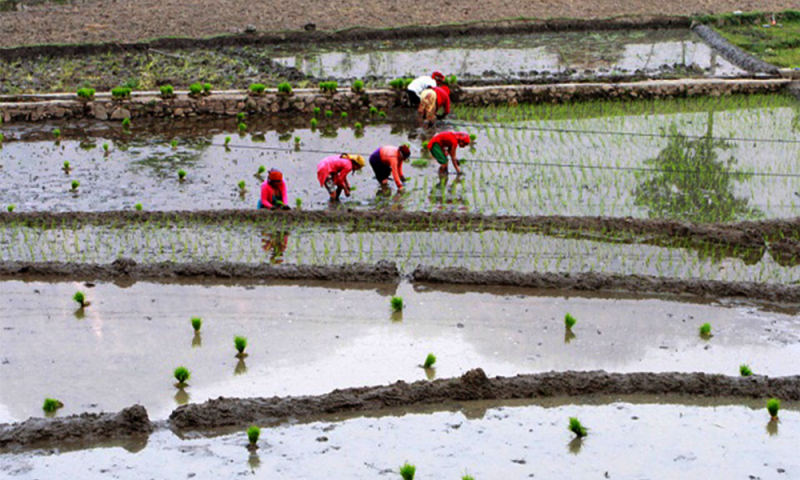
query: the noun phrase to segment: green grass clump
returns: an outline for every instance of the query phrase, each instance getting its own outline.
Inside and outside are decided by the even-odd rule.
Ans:
[[[112,98],[120,100],[130,98],[132,92],[131,88],[122,86],[123,87],[116,87],[111,90]]]
[[[399,472],[403,480],[413,480],[415,476],[416,468],[415,466],[410,464],[406,462],[403,466],[400,467]]]
[[[772,398],[767,401],[767,409],[769,413],[773,419],[777,418],[780,408],[780,402],[777,398]]]
[[[189,370],[186,367],[180,366],[175,369],[173,373],[174,377],[178,382],[178,386],[185,386],[191,375]]]
[[[260,435],[260,431],[261,431],[260,427],[256,426],[250,426],[247,430],[247,435],[250,445],[254,445],[258,442]]]
[[[346,112],[341,112],[340,116],[341,116],[342,119],[344,119],[348,118],[348,113]]]
[[[143,207],[142,203],[136,203],[134,207],[136,211],[142,211],[143,209]]]
[[[80,182],[77,180],[73,180],[71,183],[71,189],[72,191],[76,191],[80,185]]]
[[[246,349],[248,342],[246,337],[240,336],[235,336],[234,338],[234,342],[235,348],[237,351],[239,355],[240,355],[244,354],[244,350]]]
[[[237,115],[237,122],[241,123],[246,117],[246,113],[244,112],[239,112]]]
[[[102,147],[105,153],[108,153],[110,148],[108,143],[104,143]]]
[[[378,110],[376,107],[372,106],[371,106],[369,110],[369,114],[372,116],[376,115],[378,114]]]
[[[15,204],[11,204],[7,206],[7,210],[10,214],[11,213],[13,212],[15,208]]]
[[[131,125],[131,121],[130,118],[124,118],[122,121],[122,126],[125,130],[129,129]]]
[[[711,327],[710,323],[704,323],[704,324],[700,326],[699,331],[700,335],[704,337],[708,337],[711,336]]]
[[[437,359],[435,355],[431,353],[429,353],[426,357],[425,361],[424,362],[423,367],[427,369],[432,368],[436,362]]]
[[[189,94],[192,96],[199,96],[203,93],[204,89],[204,88],[203,84],[198,83],[194,83],[189,86]]]
[[[385,111],[380,111],[378,114],[379,117],[383,118],[387,117],[387,115]]]
[[[298,197],[295,201],[296,208],[299,209],[301,208],[303,203],[302,199]]]
[[[390,305],[393,312],[399,312],[403,310],[404,306],[403,298],[399,296],[393,296],[390,301]]]
[[[56,399],[50,398],[45,398],[42,409],[48,413],[52,413],[63,407],[63,403]]]
[[[587,430],[581,423],[578,418],[574,417],[569,417],[569,423],[568,430],[575,434],[576,436],[581,438],[587,436]]]
[[[63,164],[63,170],[66,170],[64,171],[69,172],[71,169],[71,164],[69,161],[65,161]]]
[[[192,317],[190,321],[193,328],[195,332],[197,332],[201,329],[202,323],[202,319],[199,317]]]
[[[740,367],[739,372],[740,370],[740,375],[744,377],[751,376],[753,375],[753,373],[749,366],[745,364],[741,364]]]
[[[242,192],[246,190],[246,183],[244,180],[240,180],[237,185],[238,185],[240,191],[242,191]]]
[[[322,93],[336,93],[338,89],[338,81],[327,81],[319,83],[319,88]]]
[[[187,172],[183,169],[179,169],[178,172],[178,176],[179,180],[183,181],[187,175]]]
[[[356,122],[354,126],[354,129],[357,130],[363,130],[363,126],[360,122]]]
[[[312,118],[310,121],[311,128],[314,129],[316,128],[318,124],[318,120],[316,118]]]
[[[358,93],[362,93],[364,90],[364,82],[361,80],[355,80],[352,87],[353,92]]]
[[[266,87],[264,84],[257,83],[249,85],[249,89],[251,94],[260,95],[264,94]]]
[[[209,83],[204,83],[203,86],[203,91],[204,95],[210,95],[212,90],[212,85]]]
[[[85,296],[86,295],[82,292],[78,291],[72,297],[75,302],[78,303],[81,308],[86,306],[87,304]]]
[[[332,118],[333,116],[333,111],[331,110],[326,110],[325,113],[326,118]]]
[[[241,132],[243,132],[247,130],[247,125],[244,123],[239,123],[238,126],[238,130]]]
[[[278,85],[277,88],[278,93],[285,95],[290,95],[293,93],[293,89],[291,85],[287,82],[283,82]]]
[[[573,326],[574,327],[577,322],[576,318],[574,317],[569,313],[567,313],[564,320],[565,326],[568,330],[571,330]]]
[[[230,143],[231,142],[231,138],[230,136],[226,136],[224,141],[224,145],[227,147]]]
[[[95,89],[91,88],[81,88],[77,90],[77,95],[80,99],[87,100],[91,100],[93,99],[96,92]]]
[[[57,139],[60,138],[61,134],[60,129],[57,128],[52,131],[53,136]]]
[[[160,92],[162,97],[165,98],[172,98],[174,95],[174,89],[172,85],[164,85],[160,87]]]

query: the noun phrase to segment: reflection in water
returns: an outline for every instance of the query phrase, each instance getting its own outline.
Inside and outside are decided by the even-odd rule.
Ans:
[[[392,312],[391,315],[391,321],[396,323],[397,322],[402,322],[403,318],[403,314],[402,310],[397,312]]]
[[[430,193],[429,200],[433,205],[440,205],[439,209],[444,208],[444,205],[461,205],[458,210],[466,210],[468,203],[463,187],[464,179],[464,175],[457,175],[452,184],[448,187],[450,179],[450,175],[446,174],[440,174],[438,183],[435,184]]]
[[[779,420],[772,418],[768,423],[766,427],[766,431],[770,436],[774,436],[778,435],[779,431]]]
[[[434,367],[426,368],[422,367],[425,372],[426,376],[428,380],[434,380],[436,376],[436,368]]]
[[[188,393],[183,387],[179,388],[177,393],[175,394],[174,399],[177,405],[184,405],[188,403],[190,399],[190,395]]]
[[[250,468],[252,473],[256,473],[254,472],[260,467],[261,463],[260,458],[258,454],[252,451],[248,459],[248,464]]]
[[[76,310],[75,309],[74,315],[76,319],[81,320],[85,319],[85,308],[81,307]]]
[[[737,161],[732,157],[726,161],[720,160],[717,151],[730,148],[730,142],[713,138],[713,112],[709,112],[707,132],[704,137],[692,140],[679,132],[675,124],[671,126],[669,143],[656,158],[645,161],[659,172],[641,172],[636,175],[644,180],[633,192],[636,205],[648,207],[650,218],[664,218],[700,222],[728,222],[746,219],[758,218],[764,215],[756,208],[748,205],[749,199],[735,196],[733,182],[749,179],[753,175],[732,170]]]
[[[241,375],[247,372],[247,367],[244,359],[240,358],[237,363],[234,370],[234,375],[236,376]]]
[[[576,437],[571,441],[569,442],[568,447],[569,453],[573,455],[578,455],[583,447],[583,437]]]
[[[570,342],[576,338],[576,336],[571,329],[566,329],[565,332],[564,338],[564,342],[565,344],[569,344]]]
[[[197,348],[202,347],[202,337],[199,331],[195,331],[192,341],[192,346],[193,348]]]
[[[262,249],[266,252],[270,254],[270,262],[274,264],[280,264],[284,262],[283,256],[288,246],[289,232],[280,231],[274,232],[267,230],[262,230]]]

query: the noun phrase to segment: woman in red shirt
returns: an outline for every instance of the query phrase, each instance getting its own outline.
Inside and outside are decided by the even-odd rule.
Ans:
[[[448,155],[451,158],[457,174],[461,173],[460,167],[456,155],[457,147],[464,147],[470,144],[470,138],[468,134],[463,132],[442,132],[434,136],[428,143],[428,149],[440,165],[440,173],[447,173],[448,169]]]

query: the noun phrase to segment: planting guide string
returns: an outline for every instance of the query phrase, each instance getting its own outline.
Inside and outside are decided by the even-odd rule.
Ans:
[[[605,165],[588,165],[564,163],[541,162],[504,161],[468,158],[458,162],[509,165],[519,165],[537,167],[573,168],[593,170],[632,171],[679,174],[690,174],[705,175],[714,174],[736,176],[748,176],[788,178],[800,178],[800,173],[779,173],[736,171],[714,171],[692,170],[663,169],[643,167],[625,167]],[[216,147],[261,150],[284,152],[301,152],[331,155],[349,153],[360,155],[368,159],[371,153],[362,153],[350,151],[346,152],[341,151],[277,147],[270,147],[250,145],[216,144],[212,143],[207,146]]]

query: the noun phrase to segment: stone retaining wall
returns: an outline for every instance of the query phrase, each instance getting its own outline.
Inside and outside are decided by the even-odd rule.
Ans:
[[[372,106],[385,111],[402,105],[402,94],[386,89],[371,90],[358,94],[346,90],[332,95],[309,89],[297,90],[288,97],[279,95],[274,91],[260,97],[253,97],[242,91],[217,92],[208,97],[192,98],[181,92],[175,99],[164,100],[156,92],[143,92],[126,101],[112,100],[107,94],[98,96],[94,101],[84,102],[63,94],[37,96],[37,101],[25,102],[5,102],[0,96],[0,115],[5,122],[89,118],[118,121],[124,118],[160,117],[233,116],[243,111],[260,115],[311,113],[316,106],[323,110],[354,112],[366,111]],[[791,79],[742,79],[732,80],[710,79],[689,79],[685,80],[661,80],[627,83],[591,83],[470,87],[455,89],[452,100],[460,104],[478,106],[482,105],[532,103],[556,103],[576,100],[657,98],[782,92],[788,90]]]

